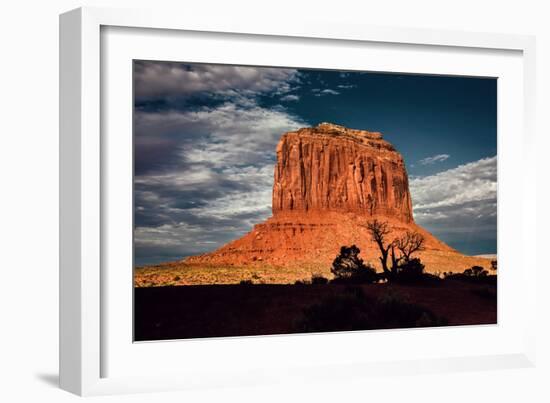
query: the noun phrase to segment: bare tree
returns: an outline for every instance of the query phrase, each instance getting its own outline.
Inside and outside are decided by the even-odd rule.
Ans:
[[[402,237],[394,240],[394,245],[401,253],[401,258],[406,262],[410,261],[411,255],[416,252],[424,249],[423,245],[425,240],[424,236],[417,232],[407,231],[405,235]]]
[[[381,222],[376,219],[367,223],[367,227],[371,234],[372,239],[376,243],[379,248],[381,255],[379,258],[381,262],[383,270],[385,274],[389,274],[390,272],[387,265],[387,260],[388,256],[392,243],[385,245],[386,237],[390,232],[387,222]]]
[[[381,256],[379,257],[384,273],[388,277],[398,274],[399,268],[411,261],[411,256],[416,252],[423,250],[425,239],[420,233],[409,231],[400,238],[396,238],[391,242],[387,243],[386,238],[391,232],[387,222],[383,222],[376,220],[367,222],[367,226],[373,240],[377,245],[380,251]],[[388,258],[391,250],[391,268],[388,267]],[[396,254],[396,248],[401,254]]]

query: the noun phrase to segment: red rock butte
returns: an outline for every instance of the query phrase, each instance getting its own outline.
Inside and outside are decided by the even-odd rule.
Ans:
[[[388,236],[388,242],[408,231],[417,231],[425,237],[425,249],[418,253],[428,272],[461,271],[474,265],[490,267],[490,260],[461,254],[436,238],[430,233],[415,223],[406,167],[401,154],[378,132],[352,129],[329,123],[322,123],[315,127],[301,129],[283,134],[276,148],[277,161],[275,166],[272,200],[272,216],[262,223],[256,224],[250,232],[212,252],[186,258],[183,263],[213,266],[252,266],[309,267],[313,271],[320,267],[322,272],[329,267],[343,245],[356,244],[361,250],[361,257],[381,270],[378,250],[366,226],[368,222],[374,219],[387,222],[392,232]]]

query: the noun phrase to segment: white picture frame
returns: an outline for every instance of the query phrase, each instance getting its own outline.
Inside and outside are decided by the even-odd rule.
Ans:
[[[309,21],[293,26],[236,19],[215,20],[160,11],[81,8],[60,16],[60,384],[62,388],[80,395],[123,393],[231,385],[249,385],[274,382],[290,382],[296,377],[318,380],[326,379],[335,367],[343,377],[349,374],[356,376],[521,367],[533,366],[535,361],[535,257],[527,247],[525,234],[536,234],[535,186],[536,182],[534,120],[535,62],[535,40],[529,36],[376,27]],[[398,46],[397,53],[408,46],[422,52],[441,51],[449,58],[464,57],[469,52],[475,55],[514,53],[506,81],[519,97],[508,107],[519,107],[517,120],[499,129],[499,227],[514,228],[522,237],[521,247],[500,253],[501,245],[510,244],[509,235],[499,234],[499,326],[475,330],[461,328],[411,331],[355,332],[351,334],[274,336],[149,343],[135,347],[127,336],[128,318],[124,319],[122,314],[129,304],[115,306],[109,296],[124,280],[124,271],[118,278],[110,277],[108,251],[104,229],[108,224],[104,209],[108,199],[110,174],[106,146],[111,147],[110,138],[101,137],[110,131],[109,114],[104,97],[115,84],[101,76],[106,73],[103,57],[112,57],[104,48],[117,46],[119,58],[124,52],[116,40],[105,41],[101,33],[113,27],[132,37],[134,29],[170,33],[170,38],[142,38],[143,48],[154,47],[156,41],[178,41],[177,33],[192,32],[196,38],[202,33],[217,33],[217,40],[232,36],[251,38],[258,43],[291,41],[304,46],[319,41],[336,49],[347,44],[357,45]],[[316,357],[311,346],[345,340],[350,346],[366,337],[396,341],[427,343],[451,337],[473,340],[481,334],[501,338],[502,342],[490,351],[482,344],[476,349],[459,348],[448,354],[442,349],[410,355],[398,350],[393,356],[369,358],[360,356],[341,361],[334,357]],[[523,298],[515,313],[502,312],[501,306],[507,306],[506,277],[501,282],[500,273],[506,266],[514,268],[522,279],[517,283]],[[134,353],[148,367],[162,363],[165,370],[156,375],[130,371]],[[500,153],[507,148],[519,150],[522,156],[517,178],[507,167],[513,162]],[[521,180],[521,192],[515,195],[508,191],[507,181]],[[164,347],[169,344],[170,354],[191,357],[184,363],[169,359]],[[476,71],[481,74],[485,71],[482,65],[478,71],[466,64],[446,73]],[[302,352],[285,361],[276,361],[283,351]],[[115,360],[131,363],[112,371],[107,363]],[[192,351],[217,355],[199,365],[200,354],[192,355]],[[513,218],[507,213],[518,202],[521,207]],[[255,54],[259,64],[270,62],[260,54]],[[211,62],[224,62],[226,56],[211,57]],[[116,124],[131,125],[131,120],[121,118]],[[132,240],[122,235],[118,240],[128,245]],[[445,73],[444,63],[432,73]],[[114,323],[121,323],[127,330],[117,330]],[[115,94],[130,94],[122,87]],[[149,361],[153,355],[165,361]],[[263,354],[264,362],[260,365],[257,358]],[[126,177],[131,170],[117,172]],[[156,57],[172,57],[166,52]],[[501,205],[503,191],[506,202]],[[129,166],[123,158],[121,165]],[[521,315],[522,321],[513,320]]]

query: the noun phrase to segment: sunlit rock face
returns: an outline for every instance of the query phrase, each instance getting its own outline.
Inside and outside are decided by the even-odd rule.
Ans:
[[[367,223],[374,219],[387,222],[391,232],[387,237],[387,243],[409,231],[417,232],[425,236],[424,250],[418,253],[428,272],[461,271],[474,265],[489,267],[491,260],[466,256],[461,254],[436,238],[414,222],[412,204],[405,165],[401,154],[377,132],[351,129],[328,123],[322,123],[315,127],[301,129],[283,134],[277,146],[272,201],[272,216],[264,222],[256,224],[250,232],[212,252],[186,258],[182,263],[216,267],[239,266],[276,266],[288,271],[295,267],[310,268],[312,272],[329,268],[342,245],[356,245],[361,249],[360,257],[380,269],[379,252],[367,228]]]
[[[413,221],[411,197],[409,191],[407,174],[402,157],[391,144],[383,140],[381,133],[350,129],[329,123],[323,123],[315,127],[286,133],[281,138],[277,147],[277,162],[275,166],[272,209],[275,216],[282,212],[301,212],[320,211],[351,212],[367,216],[386,215],[407,223]]]

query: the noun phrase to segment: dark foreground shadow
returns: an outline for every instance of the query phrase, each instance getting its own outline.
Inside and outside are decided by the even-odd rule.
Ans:
[[[496,284],[474,284],[466,282],[444,280],[435,285],[385,284],[349,285],[337,284],[275,285],[251,284],[156,287],[135,289],[134,322],[135,341],[281,334],[315,332],[465,325],[495,324],[497,316]]]

